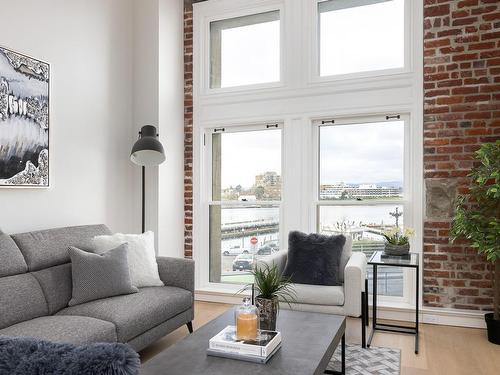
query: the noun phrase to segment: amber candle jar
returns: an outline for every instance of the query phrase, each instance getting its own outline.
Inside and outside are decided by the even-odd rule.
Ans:
[[[258,311],[256,307],[251,305],[251,300],[248,296],[243,299],[243,305],[237,307],[235,311],[236,329],[236,335],[238,340],[256,340],[259,326]]]

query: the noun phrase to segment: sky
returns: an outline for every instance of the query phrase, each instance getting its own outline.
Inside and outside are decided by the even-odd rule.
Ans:
[[[403,181],[404,121],[388,122],[320,127],[320,180],[322,184],[328,184],[340,182],[353,183],[385,182],[392,181]]]
[[[221,148],[222,156],[222,187],[225,188],[231,186],[241,185],[248,188],[254,184],[256,175],[269,171],[274,171],[281,175],[281,130],[266,130],[245,132],[227,133],[222,133],[222,144]]]
[[[221,45],[221,87],[227,87],[272,82],[276,82],[280,80],[280,20],[241,27],[222,30]]]
[[[320,64],[321,76],[403,67],[404,63],[404,0],[392,0],[360,7],[348,8],[334,11],[322,12],[320,16]]]
[[[320,179],[322,184],[329,184],[341,182],[352,183],[361,183],[397,181],[403,182],[404,121],[394,121],[377,123],[325,126],[320,127]],[[281,175],[281,129],[226,133],[222,133],[222,187],[241,185],[246,188],[251,187],[254,183],[256,175],[269,171],[274,171]]]

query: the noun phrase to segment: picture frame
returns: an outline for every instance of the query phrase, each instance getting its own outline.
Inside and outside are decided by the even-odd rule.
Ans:
[[[50,135],[51,131],[50,116],[50,102],[51,68],[50,63],[0,45],[0,188],[50,188]]]

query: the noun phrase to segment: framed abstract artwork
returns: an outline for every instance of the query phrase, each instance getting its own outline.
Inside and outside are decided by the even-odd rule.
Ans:
[[[0,47],[0,187],[49,187],[49,105],[50,83],[50,64],[6,48]]]

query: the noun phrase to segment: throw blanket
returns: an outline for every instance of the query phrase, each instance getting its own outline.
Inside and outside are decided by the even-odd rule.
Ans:
[[[118,343],[99,343],[80,346],[50,342],[32,338],[10,337],[2,336],[0,340],[0,375],[135,375],[139,374],[140,362],[138,354],[127,345]]]

